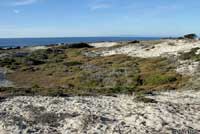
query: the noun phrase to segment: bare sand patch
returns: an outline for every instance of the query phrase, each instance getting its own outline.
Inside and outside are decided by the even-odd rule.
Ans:
[[[96,48],[109,47],[115,46],[121,44],[117,42],[99,42],[97,43],[92,43],[88,44]]]
[[[107,134],[114,133],[118,134],[121,133],[140,134],[151,133],[162,133],[171,134],[173,130],[191,130],[200,131],[199,127],[200,107],[199,103],[200,99],[200,91],[175,91],[158,93],[154,96],[147,96],[150,98],[155,99],[158,103],[149,103],[137,102],[134,95],[132,96],[121,95],[116,97],[108,97],[104,96],[94,97],[72,97],[62,98],[42,97],[38,96],[34,97],[16,97],[8,99],[0,104],[0,132],[12,134],[26,133],[30,132],[37,133],[48,133],[55,134],[59,133],[64,134],[69,133],[73,134],[80,133],[103,133]]]

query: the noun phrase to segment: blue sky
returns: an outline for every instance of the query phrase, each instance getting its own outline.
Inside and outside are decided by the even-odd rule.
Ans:
[[[0,0],[0,38],[11,37],[50,37],[95,36],[175,36],[193,32],[199,34],[200,30],[200,19],[199,15],[200,11],[200,0],[128,0]]]

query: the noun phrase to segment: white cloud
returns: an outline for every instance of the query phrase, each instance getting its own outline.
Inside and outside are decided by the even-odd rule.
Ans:
[[[112,7],[111,6],[111,5],[104,3],[99,3],[101,4],[96,4],[91,6],[90,9],[93,10],[104,9]]]
[[[29,5],[37,2],[38,1],[40,0],[15,0],[10,4],[13,6],[18,6]]]
[[[20,12],[20,11],[16,9],[12,11],[16,14],[19,14]]]
[[[113,6],[113,2],[110,0],[91,0],[90,4],[89,5],[90,10],[94,10],[107,9],[112,7]]]

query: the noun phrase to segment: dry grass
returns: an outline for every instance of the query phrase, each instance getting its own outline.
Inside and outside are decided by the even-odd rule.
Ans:
[[[200,48],[195,48],[191,49],[191,50],[192,51],[180,54],[180,57],[179,58],[183,60],[191,60],[200,61],[200,54],[196,54]]]
[[[165,58],[148,58],[150,59],[145,59],[140,62],[140,65],[139,63],[141,73],[140,74],[140,78],[142,82],[140,88],[146,90],[151,90],[176,89],[181,88],[179,87],[183,86],[183,83],[188,80],[188,78],[179,74],[178,74],[174,71],[175,69],[175,65]]]
[[[168,60],[164,58],[149,58],[147,59],[135,58],[123,55],[116,55],[104,57],[95,57],[91,58],[84,55],[84,53],[95,49],[93,48],[69,48],[55,47],[49,50],[39,50],[34,52],[27,56],[23,57],[12,57],[7,61],[13,60],[18,64],[14,64],[15,67],[11,68],[15,72],[8,74],[8,79],[14,81],[18,88],[26,88],[31,89],[30,93],[36,94],[57,96],[58,95],[72,94],[73,95],[87,95],[108,94],[127,93],[131,93],[136,91],[147,90],[147,91],[152,90],[176,89],[183,85],[187,79],[182,76],[178,74],[174,71],[174,65]],[[37,61],[42,61],[37,64],[30,62],[30,59]],[[4,66],[9,67],[12,62],[4,63]]]

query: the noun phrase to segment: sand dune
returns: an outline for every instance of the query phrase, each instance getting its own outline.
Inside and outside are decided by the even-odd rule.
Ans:
[[[163,92],[153,96],[149,96],[150,98],[155,99],[158,103],[144,103],[136,101],[134,95],[130,96],[106,97],[102,96],[96,97],[70,97],[66,98],[36,97],[18,97],[10,98],[1,103],[0,104],[0,124],[1,134],[13,134],[34,132],[32,133],[36,134],[46,133],[57,134],[59,133],[64,134],[68,133],[72,134],[83,133],[96,133],[103,134],[101,133],[109,134],[113,133],[117,134],[124,133],[136,134],[155,133],[162,133],[171,134],[175,130],[191,130],[200,132],[199,126],[200,108],[199,102],[200,100],[200,91],[181,91],[183,92],[174,91],[172,92]]]
[[[167,54],[176,55],[181,52],[187,52],[191,50],[193,48],[200,47],[200,41],[195,41],[179,40],[163,40],[165,41],[161,41],[161,43],[153,45],[143,44],[131,44],[109,50],[102,51],[101,54],[103,56],[107,56],[117,54],[126,54],[130,56],[139,57],[145,58],[162,56]],[[107,45],[108,47],[109,45],[110,46],[108,42]],[[103,46],[106,46],[106,45],[105,43]]]

